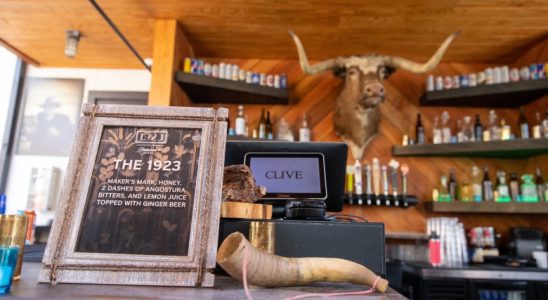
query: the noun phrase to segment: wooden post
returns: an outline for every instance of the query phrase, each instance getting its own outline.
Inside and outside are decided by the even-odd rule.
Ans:
[[[177,20],[155,20],[153,60],[151,86],[148,101],[148,105],[163,106],[190,106],[191,102],[188,97],[175,81],[175,76],[176,72],[183,69],[183,62],[185,57],[192,57],[193,53],[192,48]]]

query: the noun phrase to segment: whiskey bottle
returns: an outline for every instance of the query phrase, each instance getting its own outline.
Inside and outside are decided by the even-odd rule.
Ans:
[[[483,197],[482,194],[482,183],[480,170],[477,166],[473,166],[472,169],[472,191],[473,195],[472,199],[476,202],[481,202]]]

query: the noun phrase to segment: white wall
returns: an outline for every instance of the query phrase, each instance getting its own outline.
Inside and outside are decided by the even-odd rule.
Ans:
[[[91,69],[55,68],[40,68],[28,67],[27,77],[55,78],[85,79],[83,103],[87,102],[87,97],[90,90],[97,91],[148,91],[150,87],[151,73],[146,70],[125,70]],[[15,155],[12,160],[9,172],[7,187],[7,213],[13,213],[18,210],[26,208],[30,179],[31,169],[34,167],[58,167],[61,171],[61,176],[64,177],[69,158],[66,157]],[[52,217],[52,215],[37,215],[37,225],[45,225]],[[61,178],[59,184],[61,186],[65,178]]]

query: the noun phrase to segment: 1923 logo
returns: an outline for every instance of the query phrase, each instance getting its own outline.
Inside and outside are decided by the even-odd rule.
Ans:
[[[136,143],[160,144],[164,144],[167,142],[168,138],[168,134],[167,130],[144,130],[142,129],[137,131],[136,138]]]

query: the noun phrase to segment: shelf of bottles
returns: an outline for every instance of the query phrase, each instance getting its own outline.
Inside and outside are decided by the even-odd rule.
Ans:
[[[489,124],[486,129],[482,124],[478,114],[473,123],[471,116],[466,116],[461,120],[457,120],[457,133],[453,132],[448,111],[443,111],[441,118],[435,117],[432,132],[432,144],[426,144],[427,137],[419,113],[417,120],[414,140],[404,136],[402,146],[394,146],[392,150],[393,156],[465,156],[511,158],[523,158],[548,153],[548,111],[542,120],[539,112],[536,113],[536,119],[532,127],[521,109],[518,123],[518,127],[520,131],[517,135],[511,131],[511,127],[502,118],[499,123],[495,110],[491,110],[489,114]]]
[[[400,165],[398,161],[392,160],[386,165],[381,165],[379,159],[373,157],[372,164],[363,165],[357,160],[353,166],[347,166],[346,175],[345,195],[344,200],[347,205],[374,206],[397,207],[406,208],[418,204],[418,199],[414,196],[407,194],[407,176],[410,168],[405,164]]]
[[[461,106],[484,107],[519,107],[546,95],[548,92],[548,79],[546,79],[546,65],[543,63],[536,63],[528,66],[523,66],[519,69],[506,66],[491,67],[477,73],[465,74],[444,77],[429,75],[426,82],[426,93],[420,98],[420,104],[424,106]]]
[[[233,65],[222,62],[219,64],[211,64],[199,59],[191,58],[185,58],[183,70],[176,73],[175,79],[191,100],[195,103],[238,103],[261,104],[289,104],[289,100],[287,88],[287,78],[285,74],[265,74],[242,69],[237,65]]]
[[[488,167],[483,168],[483,177],[480,170],[476,165],[472,169],[472,181],[464,180],[459,184],[456,179],[456,173],[452,168],[449,172],[449,178],[441,175],[440,186],[434,189],[432,195],[434,201],[427,203],[427,208],[435,212],[465,212],[488,213],[548,213],[548,182],[544,181],[540,168],[536,168],[536,175],[528,174],[523,174],[519,179],[517,173],[511,173],[508,184],[506,178],[506,172],[500,170],[496,172],[496,180],[495,184],[490,180]]]
[[[270,112],[262,108],[259,120],[255,126],[253,124],[249,124],[243,105],[239,105],[234,127],[230,127],[228,130],[228,139],[235,140],[247,140],[254,139],[265,140],[296,141],[308,142],[312,140],[311,131],[306,113],[303,114],[299,123],[298,135],[296,138],[291,127],[285,120],[283,117],[278,121],[276,131],[273,127]]]
[[[426,209],[433,212],[454,213],[484,213],[491,214],[489,213],[504,214],[548,214],[548,203],[509,203],[487,202],[426,202]]]

